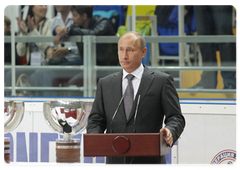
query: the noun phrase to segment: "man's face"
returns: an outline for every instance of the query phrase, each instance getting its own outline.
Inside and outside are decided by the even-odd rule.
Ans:
[[[70,7],[71,6],[61,5],[54,5],[55,8],[57,12],[63,12],[67,11]]]
[[[147,51],[147,48],[142,49],[141,50],[138,42],[139,40],[133,35],[126,35],[128,36],[124,36],[119,40],[118,47],[118,54],[119,62],[122,67],[126,72],[130,73],[137,69],[140,66],[142,59],[145,55]]]
[[[75,10],[73,10],[72,13],[72,19],[74,22],[75,26],[82,27],[84,22],[84,20],[83,16],[82,16]]]
[[[8,33],[10,30],[10,26],[7,26],[6,22],[2,21],[2,35],[8,35]]]

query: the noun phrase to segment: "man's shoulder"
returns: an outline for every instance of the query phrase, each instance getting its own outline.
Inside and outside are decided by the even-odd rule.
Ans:
[[[93,16],[92,15],[92,20],[98,21],[107,20],[109,20],[107,18],[97,15]]]
[[[54,27],[60,26],[64,26],[64,24],[62,20],[61,16],[57,15],[58,16],[53,17],[51,21],[50,26],[51,32],[56,28]]]
[[[110,22],[111,21],[107,18],[100,16],[97,15],[92,17],[90,25],[93,25],[91,26],[95,25],[95,26],[99,24],[103,24],[104,25],[109,26]]]
[[[166,78],[168,78],[170,76],[172,76],[164,72],[158,70],[154,70],[150,69],[149,68],[145,66],[145,71],[149,73],[151,75],[155,77]]]
[[[52,18],[52,21],[53,23],[62,21],[62,19],[61,15],[57,14],[56,16]]]
[[[113,77],[114,77],[119,74],[119,72],[115,72],[110,74],[104,77],[108,78]]]
[[[171,75],[164,72],[159,71],[155,71],[155,75],[161,77],[166,77],[166,78],[170,76],[171,76]]]
[[[121,75],[121,71],[113,73],[101,78],[103,81],[106,81],[118,76],[119,76],[120,73]]]

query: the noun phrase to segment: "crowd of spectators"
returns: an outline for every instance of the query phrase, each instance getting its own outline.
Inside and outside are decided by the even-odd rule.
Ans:
[[[53,42],[29,42],[31,43],[20,42],[16,43],[16,65],[33,65],[37,66],[44,65],[81,65],[84,63],[83,56],[83,43],[77,43],[65,41],[61,41],[66,37],[77,35],[97,35],[112,36],[117,34],[111,19],[97,15],[93,15],[94,10],[94,6],[78,6],[74,5],[70,6],[56,5],[54,6],[56,13],[55,17],[51,18],[47,18],[46,15],[48,9],[46,5],[30,5],[29,8],[27,18],[25,19],[21,16],[17,17],[15,21],[11,21],[8,17],[4,16],[4,36],[10,35],[10,30],[11,22],[17,22],[20,32],[16,35],[21,37],[26,36],[54,36]],[[32,71],[20,71],[16,72],[16,81],[22,73],[26,74],[29,78],[29,82],[32,86],[45,87],[50,87],[54,86],[54,80],[63,78],[67,80],[66,85],[72,85],[81,86],[83,76],[82,72],[71,71],[67,72],[64,70],[36,70]],[[112,65],[115,66],[119,65],[117,54],[117,43],[100,43],[96,45],[97,60],[95,64],[108,66]],[[156,10],[159,9],[163,11],[154,11],[158,18],[158,24],[160,22],[165,24],[168,23],[168,18],[173,16],[171,13],[174,7],[175,6],[157,6]],[[5,65],[11,64],[11,43],[5,43],[4,60]],[[197,10],[199,9],[188,6],[185,10],[189,12],[196,11],[197,19],[197,30],[204,30],[204,24],[198,19],[201,14]],[[5,86],[11,86],[11,70],[6,72],[5,73]],[[236,88],[236,83],[235,72],[230,75],[234,77],[230,82],[230,87],[228,81],[224,88],[231,87],[232,88]],[[229,49],[234,52],[231,57],[231,64],[236,65],[236,48]],[[53,92],[45,92],[36,92],[36,95],[50,96],[59,94]],[[201,43],[201,50],[204,58],[208,58],[203,47]],[[232,7],[228,6],[228,14],[231,14]],[[207,35],[214,35],[214,32],[207,33]],[[214,44],[214,49],[217,49],[217,44]],[[200,34],[204,35],[205,31],[201,31]],[[228,61],[227,56],[223,60]],[[232,35],[231,31],[226,34]],[[219,47],[224,46],[221,42]],[[217,11],[211,11],[212,14]],[[219,32],[224,33],[221,29]],[[224,16],[224,12],[220,13]],[[161,17],[157,15],[161,13]],[[231,20],[228,16],[228,21]],[[194,87],[199,88],[199,86],[194,86]],[[216,56],[210,56],[214,58]],[[225,49],[222,53],[226,51]]]

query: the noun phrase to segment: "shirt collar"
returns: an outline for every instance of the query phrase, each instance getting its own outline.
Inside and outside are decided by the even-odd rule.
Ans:
[[[141,79],[144,69],[143,65],[141,64],[136,70],[131,73],[130,74],[134,75],[136,78]],[[127,73],[123,68],[123,79],[127,77],[126,76],[130,73]]]
[[[68,14],[67,18],[64,24],[66,25],[64,26],[68,25],[68,22],[71,22],[72,14],[71,10]],[[60,12],[58,12],[57,15],[58,18],[62,20],[62,17]]]
[[[67,17],[69,19],[73,18],[72,17],[72,12],[70,11]]]

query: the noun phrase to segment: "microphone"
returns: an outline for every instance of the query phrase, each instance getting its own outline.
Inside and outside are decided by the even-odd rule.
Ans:
[[[136,119],[138,111],[139,104],[141,95],[139,95],[137,102],[135,113],[134,118],[134,127],[133,132],[136,133]]]
[[[113,115],[111,122],[111,124],[110,129],[111,127],[110,132],[113,133],[113,124],[112,126],[113,122],[113,121],[116,115],[123,100],[124,96],[121,97],[123,98],[121,98],[119,103]]]

